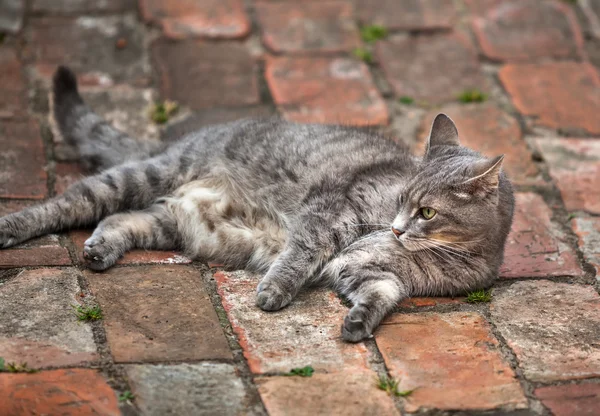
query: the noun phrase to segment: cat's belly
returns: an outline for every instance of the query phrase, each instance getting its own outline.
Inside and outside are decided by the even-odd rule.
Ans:
[[[286,242],[287,234],[280,219],[270,215],[263,207],[253,206],[244,198],[234,193],[228,186],[213,180],[197,180],[189,183],[177,189],[172,197],[166,199],[167,205],[177,218],[178,228],[186,254],[195,258],[224,264],[229,267],[246,268],[258,271],[266,271],[282,250]]]

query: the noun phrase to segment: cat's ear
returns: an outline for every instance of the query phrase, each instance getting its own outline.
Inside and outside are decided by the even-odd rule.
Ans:
[[[427,154],[432,147],[442,145],[456,146],[460,145],[458,137],[458,131],[453,121],[446,115],[441,113],[436,116],[433,122],[429,136],[427,141],[425,154]]]
[[[499,177],[504,159],[504,155],[499,156],[491,159],[485,159],[475,163],[475,164],[472,168],[472,177],[463,182],[461,187],[472,194],[481,193],[485,194],[498,188],[500,178]]]

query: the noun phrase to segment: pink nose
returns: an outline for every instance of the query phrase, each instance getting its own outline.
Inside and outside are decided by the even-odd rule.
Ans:
[[[398,239],[403,233],[404,235],[404,231],[402,231],[392,226],[391,229],[392,231]]]

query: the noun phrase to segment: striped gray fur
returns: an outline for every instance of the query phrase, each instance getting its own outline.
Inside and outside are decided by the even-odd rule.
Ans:
[[[257,305],[270,312],[287,306],[301,289],[309,285],[328,285],[354,302],[342,327],[343,339],[354,342],[368,337],[400,300],[410,296],[457,295],[493,284],[503,260],[504,244],[511,225],[514,204],[511,186],[501,169],[502,158],[490,159],[459,145],[456,128],[449,118],[440,114],[433,123],[425,155],[421,158],[411,156],[405,147],[368,131],[343,126],[303,125],[276,119],[246,119],[193,132],[165,148],[150,147],[113,129],[85,106],[78,93],[74,75],[67,68],[59,68],[54,78],[53,121],[66,139],[78,145],[86,165],[102,171],[71,186],[64,194],[17,213],[0,218],[0,247],[9,247],[33,237],[70,228],[100,223],[85,244],[84,255],[92,269],[103,270],[113,265],[126,251],[136,247],[151,249],[180,249],[192,257],[265,273],[258,287]],[[432,219],[424,219],[423,207],[436,209]]]

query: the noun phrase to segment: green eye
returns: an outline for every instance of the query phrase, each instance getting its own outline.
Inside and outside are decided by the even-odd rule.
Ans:
[[[421,214],[426,220],[430,220],[431,219],[435,216],[437,212],[432,208],[426,207],[424,207],[420,209]]]

